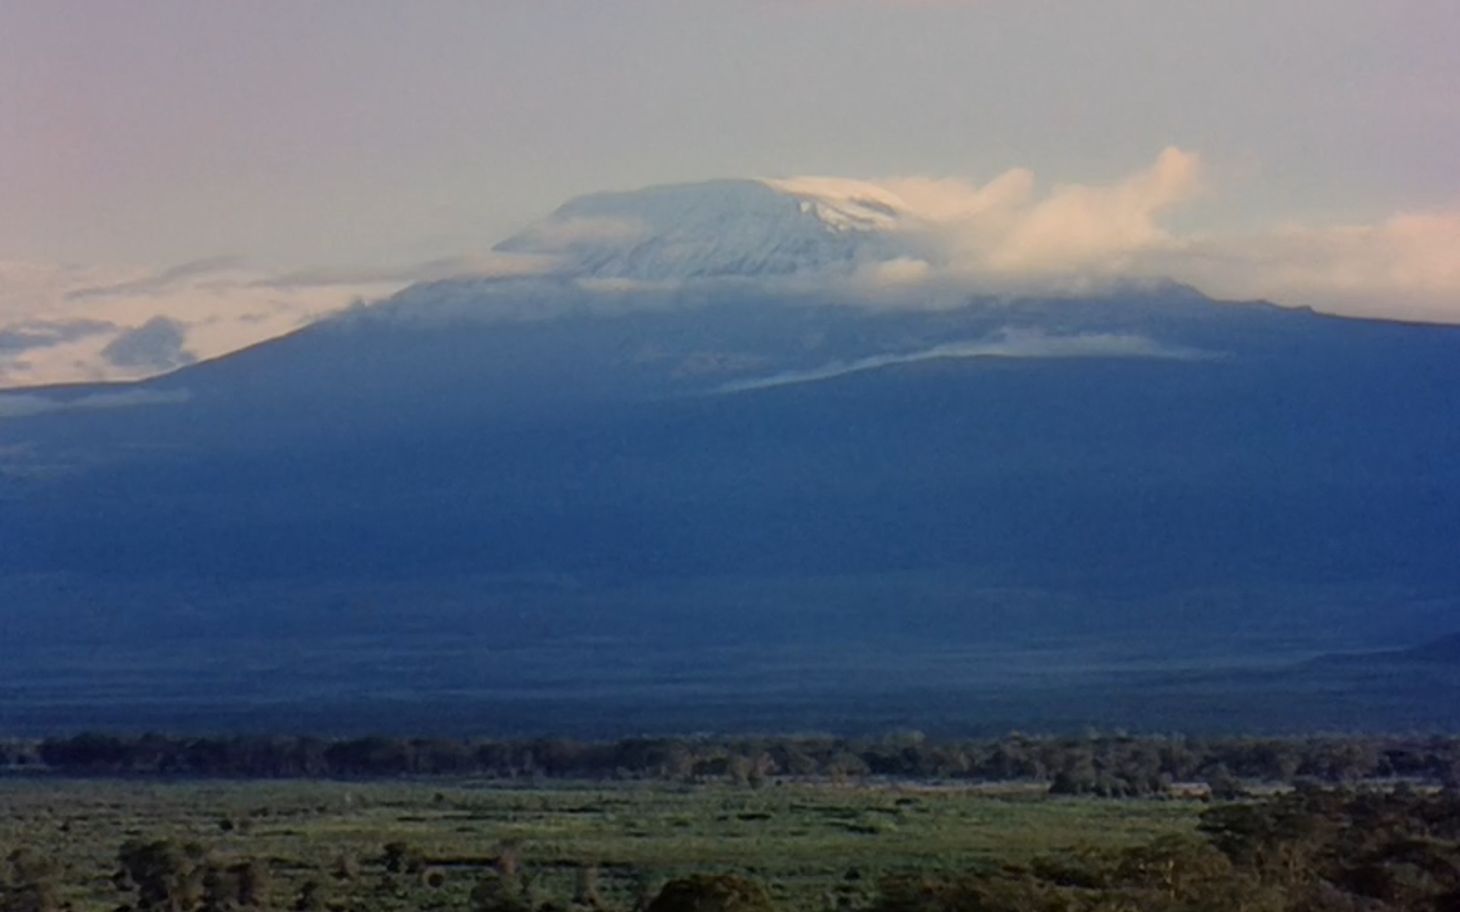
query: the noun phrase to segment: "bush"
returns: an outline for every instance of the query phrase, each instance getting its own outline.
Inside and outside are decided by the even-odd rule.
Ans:
[[[774,906],[765,888],[755,880],[735,875],[698,875],[670,881],[649,905],[647,912],[773,912]]]

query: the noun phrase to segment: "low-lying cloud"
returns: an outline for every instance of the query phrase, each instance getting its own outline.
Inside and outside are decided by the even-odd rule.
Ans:
[[[1106,358],[1145,358],[1175,360],[1209,360],[1216,355],[1183,347],[1166,345],[1140,335],[1107,333],[1053,334],[1023,330],[1008,330],[987,339],[945,344],[909,352],[883,354],[847,361],[832,362],[812,369],[782,372],[762,377],[737,380],[721,385],[715,392],[731,393],[828,380],[848,375],[895,366],[938,360],[980,358],[1037,359]]]
[[[13,355],[34,349],[41,349],[88,336],[109,333],[117,330],[115,324],[105,321],[83,319],[70,321],[56,321],[38,320],[19,323],[0,329],[0,356]]]
[[[137,389],[93,393],[69,398],[54,394],[30,393],[0,393],[0,419],[27,417],[61,411],[94,410],[177,404],[189,401],[192,396],[185,390],[173,390],[165,391]]]
[[[1401,213],[1373,224],[1293,225],[1246,236],[1193,238],[1153,259],[1147,268],[1173,274],[1214,295],[1233,298],[1265,298],[1341,315],[1460,323],[1460,212]]]
[[[89,298],[125,296],[158,292],[183,283],[193,278],[221,273],[240,265],[240,261],[234,257],[213,257],[188,262],[119,282],[73,289],[66,292],[66,299],[73,300]]]
[[[812,177],[770,181],[773,186],[834,210],[870,206],[891,215],[877,228],[903,237],[910,251],[920,251],[928,266],[971,279],[1015,280],[1073,273],[1111,275],[1127,272],[1137,256],[1180,245],[1160,224],[1161,215],[1198,195],[1201,185],[1199,156],[1173,147],[1163,151],[1151,166],[1110,184],[1061,184],[1041,193],[1035,175],[1025,168],[1012,169],[981,185],[962,180],[906,177],[877,182]],[[897,275],[906,275],[917,256],[903,256]]]
[[[1013,168],[982,184],[959,179],[903,177],[874,181],[804,178],[769,181],[772,185],[832,207],[870,204],[898,215],[883,228],[906,240],[910,252],[884,263],[862,264],[857,278],[874,287],[933,280],[1004,292],[1078,290],[1111,280],[1169,277],[1223,298],[1268,300],[1349,316],[1460,322],[1460,211],[1401,212],[1353,224],[1288,224],[1264,230],[1225,234],[1171,229],[1165,219],[1208,193],[1222,192],[1206,183],[1201,156],[1173,146],[1162,151],[1151,165],[1110,183],[1059,183],[1043,191],[1033,171]]]
[[[249,267],[234,257],[214,257],[160,270],[95,269],[41,263],[0,261],[0,389],[70,382],[109,382],[144,378],[199,360],[215,357],[287,333],[338,312],[356,302],[384,298],[412,283],[462,275],[489,275],[532,271],[541,265],[518,258],[492,256],[485,258],[448,258],[397,267],[301,270],[279,273]]]

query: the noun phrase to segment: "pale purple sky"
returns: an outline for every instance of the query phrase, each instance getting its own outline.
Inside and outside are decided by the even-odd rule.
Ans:
[[[1438,0],[981,0],[919,3],[866,0],[491,0],[460,2],[137,0],[6,0],[0,8],[0,258],[157,264],[228,253],[295,265],[465,252],[493,241],[580,191],[700,177],[821,173],[861,177],[921,174],[985,179],[1018,165],[1054,180],[1100,180],[1140,167],[1169,143],[1200,153],[1221,184],[1193,218],[1249,223],[1280,219],[1377,219],[1394,211],[1460,205],[1460,4]]]
[[[1148,167],[1170,145],[1200,158],[1201,189],[1162,217],[1170,231],[1250,250],[1255,239],[1295,229],[1330,251],[1374,231],[1377,243],[1403,247],[1348,288],[1419,278],[1420,316],[1460,315],[1460,279],[1445,264],[1460,230],[1460,4],[1449,0],[486,0],[480,2],[300,0],[0,0],[0,263],[62,264],[86,270],[157,270],[203,258],[236,257],[262,270],[376,267],[473,255],[579,192],[721,176],[955,177],[980,185],[1013,168],[1031,169],[1041,184],[1117,182]],[[1218,282],[1282,293],[1288,285],[1241,271],[1242,257]],[[0,326],[26,289],[0,289]]]

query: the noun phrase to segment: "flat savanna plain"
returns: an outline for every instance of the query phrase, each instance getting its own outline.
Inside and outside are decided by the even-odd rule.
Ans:
[[[128,841],[172,840],[196,844],[224,862],[254,860],[267,863],[269,908],[291,908],[309,880],[322,884],[333,905],[349,908],[465,908],[474,885],[509,852],[540,899],[567,906],[591,869],[606,903],[626,909],[673,877],[691,873],[743,872],[764,881],[783,908],[822,909],[864,904],[882,874],[910,871],[968,871],[1094,848],[1109,850],[1140,844],[1162,835],[1193,833],[1203,803],[1184,799],[1089,799],[1048,796],[1042,787],[1002,786],[996,790],[911,783],[771,782],[757,788],[716,785],[558,783],[545,787],[484,781],[256,782],[49,779],[18,777],[0,781],[0,851],[25,846],[53,858],[62,866],[63,898],[77,910],[114,909],[129,900],[113,881],[120,847]],[[413,857],[413,865],[387,864],[388,845]]]

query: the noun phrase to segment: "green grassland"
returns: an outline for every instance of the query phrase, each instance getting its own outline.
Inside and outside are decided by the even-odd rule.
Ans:
[[[1093,849],[1108,850],[1143,844],[1161,835],[1194,833],[1202,802],[1170,798],[1121,800],[1050,797],[1040,788],[1004,787],[996,791],[911,784],[770,783],[758,788],[711,785],[627,784],[559,784],[537,787],[473,781],[333,782],[179,782],[13,778],[0,781],[0,855],[24,845],[60,863],[63,899],[79,910],[113,910],[130,898],[113,883],[119,848],[129,840],[195,842],[217,859],[266,861],[272,908],[292,908],[306,881],[317,880],[335,908],[467,908],[472,887],[507,852],[515,855],[539,900],[567,906],[592,869],[606,905],[626,909],[667,880],[688,873],[743,872],[765,881],[783,908],[819,909],[861,905],[883,874],[911,870],[966,871]],[[387,871],[385,846],[402,843],[416,860],[411,870]]]

